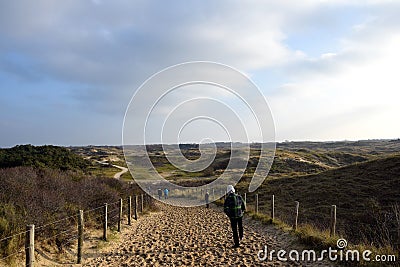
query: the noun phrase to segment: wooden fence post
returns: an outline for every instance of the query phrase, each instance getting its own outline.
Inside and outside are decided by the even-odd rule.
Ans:
[[[107,208],[108,204],[106,202],[104,205],[103,216],[104,214],[103,221],[103,240],[106,241],[107,241],[107,236],[108,220],[108,206]]]
[[[258,198],[258,194],[256,194],[255,197],[255,211],[257,215],[258,213],[258,205],[259,207]]]
[[[295,205],[294,218],[295,216],[294,220],[293,229],[296,230],[297,230],[298,224],[298,219],[299,205],[299,201],[295,201]]]
[[[275,216],[275,197],[276,196],[272,195],[271,200],[271,217],[272,221],[274,220]]]
[[[121,232],[121,225],[123,213],[122,214],[123,208],[123,202],[122,197],[119,202],[119,207],[118,222],[118,232]]]
[[[137,213],[138,205],[138,197],[136,194],[134,204],[134,212],[135,220],[139,219],[138,218],[138,211]]]
[[[330,237],[335,236],[336,232],[336,205],[332,205],[331,208],[331,215],[330,232]]]
[[[31,225],[27,225],[26,228],[25,246],[26,262],[26,267],[33,267],[34,265],[35,258],[34,253],[34,226],[33,224]]]
[[[80,264],[82,263],[82,255],[83,241],[84,223],[83,210],[79,210],[78,219],[78,239],[77,258],[77,263]]]
[[[131,225],[132,207],[132,198],[133,197],[129,196],[128,201],[128,225]]]
[[[144,207],[144,197],[142,193],[141,196],[141,211],[139,212],[143,213]]]

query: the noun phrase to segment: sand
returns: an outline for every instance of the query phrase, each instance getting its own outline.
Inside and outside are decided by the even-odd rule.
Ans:
[[[305,248],[298,244],[295,237],[278,229],[271,225],[264,225],[245,216],[244,221],[244,237],[239,248],[232,248],[233,240],[229,220],[219,207],[213,206],[209,210],[204,207],[184,208],[158,203],[160,211],[142,217],[132,226],[125,226],[118,241],[113,242],[99,253],[97,258],[85,260],[84,266],[333,266],[331,262],[283,262],[275,260],[260,261],[256,254],[267,245],[269,249],[285,249],[289,251],[293,249],[301,250]]]

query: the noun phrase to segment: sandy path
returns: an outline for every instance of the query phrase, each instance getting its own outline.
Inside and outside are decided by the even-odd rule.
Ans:
[[[114,177],[116,179],[120,179],[120,178],[124,173],[128,172],[128,168],[116,165],[112,165],[112,166],[121,170],[121,171],[115,174]]]
[[[116,165],[110,165],[113,167],[117,168],[121,170],[120,172],[114,174],[113,178],[117,179],[121,179],[119,178],[125,173],[129,171],[128,168]],[[96,162],[103,165],[108,165],[110,164],[106,161],[101,161],[95,160],[95,162]]]
[[[270,225],[262,225],[258,222],[250,219],[244,219],[244,238],[239,249],[231,248],[233,244],[229,222],[226,216],[222,213],[220,208],[207,209],[203,207],[189,208],[175,207],[163,204],[159,204],[161,211],[144,217],[133,226],[123,231],[119,242],[107,247],[100,257],[89,262],[84,266],[332,266],[328,263],[286,262],[273,261],[259,261],[257,255],[258,250],[264,249],[264,245],[268,245],[268,248],[278,250],[282,248],[287,250],[304,248],[297,244],[294,238],[288,234],[276,229]]]

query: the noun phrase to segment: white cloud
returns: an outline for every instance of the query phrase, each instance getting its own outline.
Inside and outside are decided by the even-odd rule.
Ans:
[[[289,68],[290,72],[299,71],[300,75],[295,75],[294,81],[289,85],[284,86],[274,95],[270,99],[278,126],[278,139],[348,139],[371,138],[393,138],[398,137],[400,127],[393,123],[400,114],[400,107],[397,102],[400,97],[400,93],[398,89],[400,85],[400,77],[397,72],[400,67],[400,28],[390,24],[391,30],[387,31],[382,22],[394,22],[382,14],[377,19],[356,28],[353,34],[342,39],[342,50],[335,53],[322,54],[319,59],[307,59],[296,63],[295,68]],[[380,21],[379,27],[375,24]]]
[[[0,74],[11,79],[17,75],[36,85],[50,81],[62,82],[68,90],[65,101],[81,102],[81,109],[95,111],[100,114],[92,121],[102,121],[106,113],[114,120],[122,120],[123,113],[134,90],[152,74],[170,65],[193,60],[209,60],[231,65],[260,81],[272,68],[283,74],[275,83],[281,85],[269,98],[277,124],[279,139],[346,138],[361,136],[368,131],[374,137],[385,137],[399,131],[390,121],[396,118],[399,113],[396,103],[399,80],[396,72],[399,68],[399,3],[394,1],[260,1],[203,1],[167,2],[139,0],[135,1],[56,1],[44,0],[31,2],[17,0],[0,2]],[[28,91],[31,87],[21,83],[20,90]],[[374,124],[383,130],[370,129]],[[120,142],[106,140],[106,144]],[[46,90],[59,90],[56,86]]]

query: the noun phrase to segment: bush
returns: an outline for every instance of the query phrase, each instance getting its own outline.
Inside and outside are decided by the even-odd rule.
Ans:
[[[52,169],[35,169],[31,167],[17,167],[13,168],[0,169],[0,194],[2,198],[0,202],[0,239],[22,231],[27,224],[34,224],[38,227],[77,214],[78,210],[89,210],[100,207],[105,203],[115,203],[121,198],[126,198],[130,195],[137,194],[141,192],[137,185],[129,185],[115,179],[105,178],[98,178],[86,176],[79,172],[63,171]],[[42,228],[34,234],[39,239],[45,239],[70,228],[75,230],[76,224],[75,217],[60,223]],[[11,239],[0,243],[0,248],[3,256],[16,251],[16,247],[20,246],[22,241]],[[61,235],[54,241],[61,248],[68,244],[68,238]],[[88,216],[84,219],[87,225],[99,223],[99,216]],[[116,212],[115,207],[113,212],[110,208],[110,224],[115,223],[117,219],[115,216]]]
[[[44,146],[19,145],[12,148],[4,149],[0,149],[0,168],[7,168],[21,166],[32,166],[38,168],[48,168],[64,170],[80,170],[85,171],[89,165],[89,161],[86,160],[70,151],[66,148],[48,145]]]

